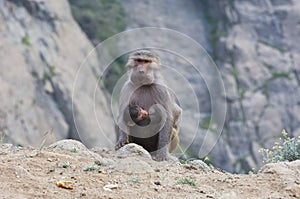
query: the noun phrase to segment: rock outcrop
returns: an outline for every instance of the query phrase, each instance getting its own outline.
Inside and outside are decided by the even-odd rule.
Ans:
[[[93,47],[72,17],[67,1],[13,0],[0,0],[0,85],[1,89],[0,122],[0,128],[3,141],[21,145],[41,146],[63,138],[81,139],[88,146],[111,146],[110,141],[114,139],[112,134],[113,126],[105,97],[105,93],[97,87],[97,76],[101,67],[96,56],[89,58],[88,63],[83,64],[84,70],[78,70],[82,63]],[[97,124],[96,117],[94,113],[94,105],[101,108],[97,115],[100,124]],[[94,98],[94,92],[99,92],[99,98]],[[103,135],[108,132],[107,138]]]
[[[208,51],[214,59],[222,76],[226,90],[227,112],[226,119],[222,135],[211,154],[214,163],[218,166],[229,171],[240,172],[246,172],[255,167],[259,167],[261,163],[261,155],[257,152],[261,148],[270,147],[283,128],[287,129],[291,136],[298,136],[300,132],[299,112],[300,108],[300,75],[299,36],[300,28],[299,24],[300,18],[299,14],[300,4],[297,0],[286,1],[282,0],[210,1],[148,1],[138,2],[130,0],[122,1],[127,14],[129,23],[127,29],[153,26],[173,29],[181,32],[191,37]],[[211,111],[209,93],[205,87],[205,83],[194,76],[195,72],[191,71],[189,65],[176,56],[170,56],[171,53],[162,53],[162,62],[167,66],[174,67],[178,73],[189,76],[188,80],[200,100],[199,104],[201,116],[200,127],[205,127]],[[197,118],[192,117],[195,111],[194,107],[186,107],[183,116],[188,118],[180,130],[182,143],[190,144],[193,139],[192,153],[201,155],[210,150],[218,136],[206,136],[214,133],[192,135],[191,123]],[[184,83],[174,76],[168,75],[166,80],[176,88],[176,94],[178,98],[188,95]],[[165,50],[175,46],[189,52],[194,58],[201,55],[192,55],[191,47],[186,45],[185,40],[173,40],[169,36],[169,46],[165,46]],[[162,38],[156,38],[157,43],[163,43]],[[136,41],[126,41],[128,45],[133,45]],[[147,43],[147,34],[143,41]]]
[[[276,0],[257,1],[253,0],[246,1],[211,2],[210,7],[216,9],[219,15],[214,15],[216,21],[220,27],[216,34],[219,35],[215,49],[218,64],[221,71],[227,92],[228,113],[222,138],[224,141],[217,145],[213,154],[220,166],[223,158],[228,160],[226,164],[222,163],[223,168],[233,171],[244,171],[256,166],[261,163],[261,157],[258,153],[259,148],[268,148],[273,145],[276,138],[284,127],[292,137],[300,135],[299,111],[300,107],[300,57],[299,38],[300,28],[299,24],[300,18],[300,2],[295,0],[286,1]],[[223,31],[227,34],[220,35]]]

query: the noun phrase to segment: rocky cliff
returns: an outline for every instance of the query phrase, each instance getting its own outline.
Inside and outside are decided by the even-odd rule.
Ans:
[[[286,1],[280,0],[269,0],[261,1],[250,0],[246,1],[210,2],[209,7],[217,10],[218,15],[212,15],[216,21],[216,44],[214,48],[218,65],[222,73],[227,93],[228,112],[223,133],[222,141],[212,154],[218,154],[216,162],[227,162],[226,167],[230,170],[237,171],[246,170],[260,163],[261,158],[257,151],[262,147],[270,147],[274,142],[281,129],[286,128],[290,135],[296,136],[300,135],[300,120],[299,116],[300,104],[300,49],[298,45],[300,29],[300,2],[295,0]]]
[[[128,29],[140,27],[154,26],[171,29],[182,32],[202,45],[214,59],[222,76],[226,91],[227,113],[222,135],[211,154],[211,158],[216,165],[227,170],[237,172],[245,172],[261,164],[261,157],[258,151],[261,147],[270,147],[283,128],[286,128],[290,135],[296,136],[300,134],[300,120],[299,116],[300,104],[300,66],[299,46],[298,45],[300,29],[299,23],[300,3],[295,0],[270,0],[258,1],[254,0],[214,1],[147,1],[139,2],[128,0],[122,2],[125,8],[129,22]],[[162,62],[173,67],[181,74],[190,73],[189,81],[200,100],[199,104],[201,116],[200,127],[211,113],[209,93],[206,89],[205,82],[201,81],[194,77],[189,65],[172,56],[162,54]],[[205,147],[210,147],[218,137],[214,136],[204,139],[205,135],[200,133],[194,139],[191,132],[190,123],[182,123],[181,135],[182,143],[189,143],[192,138],[194,141],[191,147],[194,154],[201,153]],[[178,78],[168,74],[167,79],[174,84],[177,89],[177,96],[187,95],[186,89]],[[179,49],[184,49],[190,53],[192,49],[186,45],[185,40],[173,40],[169,36],[170,46],[175,46]],[[191,107],[184,109],[184,117],[188,117],[192,122],[194,109]],[[126,45],[132,45],[133,41],[128,41]],[[157,43],[163,43],[163,41],[157,39]],[[191,55],[195,58],[200,55]],[[142,38],[147,42],[147,37]]]
[[[0,113],[0,122],[1,136],[4,142],[11,142],[15,144],[39,146],[50,143],[56,140],[69,137],[82,140],[88,146],[102,145],[109,146],[109,139],[104,139],[103,132],[112,132],[113,126],[107,107],[107,103],[103,92],[97,88],[97,72],[100,72],[100,64],[95,56],[89,58],[89,62],[83,65],[85,69],[77,73],[82,63],[93,47],[72,17],[67,1],[0,0],[0,71],[1,98]],[[101,124],[102,130],[98,128],[94,113],[94,105],[101,106],[101,111],[98,115]],[[99,92],[98,98],[94,98],[95,87]]]

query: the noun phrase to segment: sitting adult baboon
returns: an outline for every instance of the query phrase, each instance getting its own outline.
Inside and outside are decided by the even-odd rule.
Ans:
[[[181,108],[176,104],[175,100],[170,91],[163,81],[159,71],[160,69],[160,59],[153,52],[146,50],[141,50],[131,54],[126,65],[128,76],[128,81],[125,82],[120,94],[120,108],[118,121],[119,133],[116,149],[118,149],[128,143],[136,143],[144,147],[147,151],[151,152],[152,158],[158,161],[166,160],[168,157],[168,146],[170,142],[173,128],[178,132],[180,116],[181,116]],[[128,104],[134,104],[144,108],[148,113],[150,108],[155,109],[153,118],[149,125],[138,127],[136,126],[132,127],[128,126],[124,120],[124,115],[129,114],[128,109]]]

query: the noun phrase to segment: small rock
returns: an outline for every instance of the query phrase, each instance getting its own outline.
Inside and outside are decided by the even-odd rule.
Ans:
[[[137,156],[144,157],[150,159],[152,159],[151,156],[148,151],[147,151],[142,147],[136,144],[132,143],[128,144],[119,149],[117,152],[118,155],[129,157],[127,156]]]
[[[54,143],[47,147],[50,148],[59,148],[64,150],[73,151],[87,151],[88,149],[80,142],[76,140],[68,139],[63,139],[65,140],[61,140]]]
[[[267,164],[262,167],[260,171],[260,173],[269,174],[289,175],[294,175],[294,172],[300,169],[300,160],[298,160],[291,162],[287,162],[273,163]]]
[[[194,160],[190,162],[191,164],[197,166],[201,169],[207,171],[211,171],[211,169],[206,163],[201,160]]]
[[[110,183],[106,185],[102,188],[106,191],[111,191],[118,188],[119,187],[118,184],[110,184]]]
[[[76,140],[68,139],[63,139],[65,140],[61,140],[50,145],[48,148],[58,148],[72,152],[75,154],[78,154],[93,158],[95,159],[95,163],[98,165],[107,166],[105,165],[110,165],[114,163],[114,161],[110,159],[101,157],[102,156],[98,154],[91,151],[87,148],[80,142]]]

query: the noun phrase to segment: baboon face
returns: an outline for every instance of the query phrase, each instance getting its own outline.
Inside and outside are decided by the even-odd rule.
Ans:
[[[131,55],[130,56],[128,62],[126,66],[129,73],[130,81],[132,82],[136,85],[144,85],[151,84],[154,82],[155,78],[155,73],[159,68],[159,61],[151,52],[147,51],[140,51]]]
[[[130,79],[133,83],[138,84],[151,84],[154,80],[154,72],[152,67],[152,62],[151,60],[143,59],[138,58],[133,60],[133,67],[131,68],[130,75]]]

